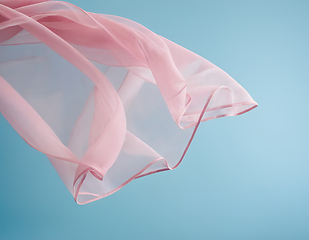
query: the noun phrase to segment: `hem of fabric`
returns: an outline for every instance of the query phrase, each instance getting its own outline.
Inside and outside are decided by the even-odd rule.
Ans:
[[[123,183],[111,191],[102,195],[95,194],[93,193],[79,192],[81,186],[86,177],[85,173],[79,183],[77,190],[76,195],[73,195],[75,200],[77,204],[82,205],[87,204],[106,197],[116,192],[129,183],[133,180],[156,173],[162,172],[164,171],[173,170],[178,167],[184,158],[191,144],[199,126],[201,122],[207,121],[207,120],[219,118],[227,116],[235,116],[243,114],[257,107],[259,105],[255,102],[244,102],[226,105],[216,108],[216,110],[223,109],[229,107],[243,106],[248,105],[253,105],[243,111],[231,115],[227,114],[219,115],[212,118],[207,118],[203,119],[203,115],[204,115],[211,100],[211,99],[215,92],[221,88],[218,88],[213,92],[211,96],[206,102],[195,125],[194,129],[183,153],[180,159],[175,166],[171,167],[168,164],[165,158],[161,157],[154,160]],[[160,160],[162,160],[165,162],[166,168],[156,170],[143,174],[148,168]],[[96,197],[89,200],[79,202],[77,198],[79,194],[82,195],[90,195]],[[79,178],[83,175],[81,174]]]

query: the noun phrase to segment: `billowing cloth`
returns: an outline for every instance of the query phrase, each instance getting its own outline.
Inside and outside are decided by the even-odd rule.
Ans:
[[[137,23],[127,19],[110,15],[90,13],[66,2],[37,0],[0,0],[0,110],[2,114],[12,126],[29,145],[46,155],[73,196],[77,203],[84,204],[110,195],[134,179],[154,173],[176,168],[182,160],[201,121],[242,114],[256,107],[256,103],[240,85],[221,69],[198,55],[154,33]]]

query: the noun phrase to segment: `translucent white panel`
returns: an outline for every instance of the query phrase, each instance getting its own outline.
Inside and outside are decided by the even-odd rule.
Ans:
[[[93,82],[84,75],[75,67],[70,63],[61,57],[44,44],[39,44],[16,45],[8,46],[0,46],[0,74],[39,114],[44,120],[53,130],[64,144],[67,145],[72,131],[77,120],[83,109],[88,98],[94,86]]]

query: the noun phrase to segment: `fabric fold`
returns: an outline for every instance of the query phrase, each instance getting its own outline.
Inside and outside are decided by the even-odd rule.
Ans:
[[[200,56],[156,34],[139,24],[127,19],[115,16],[87,12],[69,3],[58,1],[33,0],[17,1],[0,0],[0,111],[17,132],[34,148],[45,153],[78,204],[85,204],[107,196],[115,192],[134,179],[151,174],[176,168],[183,159],[201,122],[220,117],[240,115],[256,107],[256,103],[242,86],[221,69]]]

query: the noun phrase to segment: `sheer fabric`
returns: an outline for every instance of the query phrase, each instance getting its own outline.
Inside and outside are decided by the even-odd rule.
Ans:
[[[134,179],[150,174],[176,168],[184,157],[200,122],[220,117],[239,115],[254,108],[258,105],[243,88],[225,72],[210,62],[188,50],[154,33],[137,23],[121,17],[86,12],[71,4],[64,2],[37,0],[0,0],[0,112],[27,143],[47,156],[77,203],[84,204],[110,195]]]

